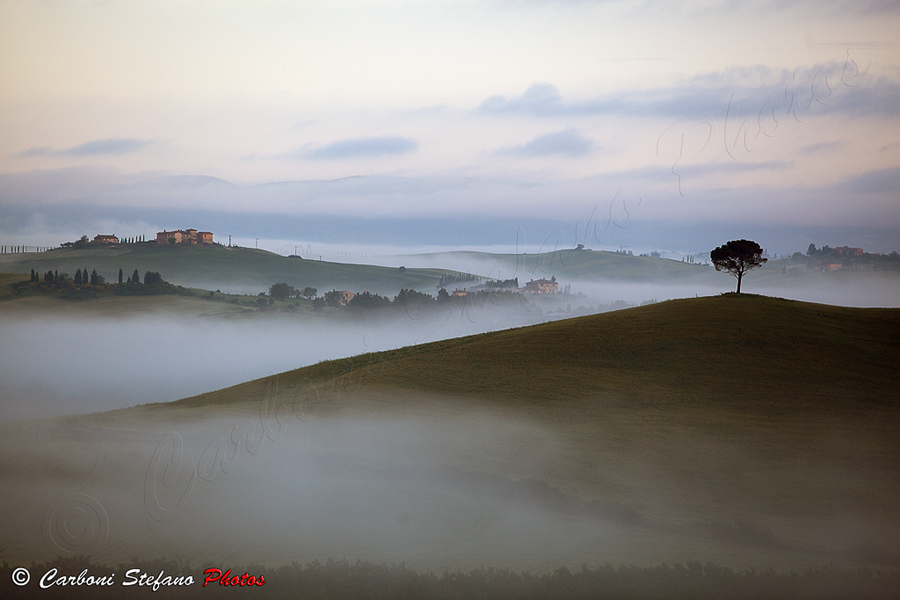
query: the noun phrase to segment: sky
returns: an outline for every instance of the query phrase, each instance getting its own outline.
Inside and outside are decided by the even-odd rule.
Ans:
[[[156,231],[191,227],[214,232],[216,242],[233,241],[287,253],[300,248],[385,252],[459,247],[498,250],[573,247],[703,253],[730,239],[748,238],[775,252],[805,251],[808,244],[861,247],[873,252],[900,251],[900,2],[842,1],[683,2],[559,0],[435,1],[342,0],[323,2],[8,0],[0,4],[0,244],[54,245],[85,235],[154,236]]]

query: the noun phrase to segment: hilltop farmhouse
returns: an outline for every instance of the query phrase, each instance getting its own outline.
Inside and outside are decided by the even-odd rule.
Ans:
[[[554,294],[558,293],[558,285],[554,278],[553,280],[542,279],[536,280],[531,280],[525,284],[525,293],[544,294]]]
[[[188,229],[186,230],[164,231],[157,233],[156,240],[158,244],[213,244],[213,232],[202,232],[195,229]]]
[[[116,235],[105,235],[99,234],[92,240],[94,243],[111,244],[117,244],[119,241]]]

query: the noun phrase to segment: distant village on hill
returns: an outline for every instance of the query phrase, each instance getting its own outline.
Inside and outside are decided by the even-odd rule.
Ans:
[[[889,254],[867,253],[861,248],[842,246],[843,247],[830,248],[827,244],[820,249],[811,243],[808,248],[805,256],[797,251],[791,258],[795,260],[806,260],[808,268],[823,271],[834,271],[850,269],[879,270],[900,270],[900,257],[895,250]]]
[[[461,289],[455,289],[450,295],[454,297],[464,297],[470,294],[484,292],[508,291],[539,295],[560,293],[556,277],[549,279],[543,279],[527,281],[524,287],[519,287],[518,278],[502,281],[490,281],[470,287]],[[213,233],[190,228],[185,230],[163,231],[157,233],[155,244],[170,244],[209,245],[213,244]],[[111,245],[133,243],[145,243],[143,236],[121,239],[114,235],[98,234],[90,241],[85,235],[79,241],[63,244],[63,246],[79,247],[89,243]],[[334,291],[341,296],[335,298],[335,304],[339,306],[347,306],[355,295],[349,291]],[[440,288],[451,281],[442,279]],[[568,294],[568,285],[563,292]]]
[[[186,230],[162,231],[157,233],[155,242],[158,244],[188,244],[192,245],[199,244],[213,244],[213,232],[201,231],[191,228]],[[145,242],[144,236],[140,236],[133,238],[124,238],[120,240],[116,235],[97,234],[90,242],[100,244],[140,243]],[[68,243],[73,246],[80,242],[82,245],[88,243],[87,237],[83,236],[79,242]]]

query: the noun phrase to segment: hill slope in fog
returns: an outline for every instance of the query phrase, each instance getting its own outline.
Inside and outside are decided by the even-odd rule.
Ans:
[[[727,294],[719,297],[677,300],[631,309],[456,339],[321,364],[279,375],[278,382],[283,392],[341,376],[353,381],[355,387],[387,388],[465,396],[510,407],[551,409],[576,402],[585,410],[591,406],[590,398],[618,398],[636,404],[647,403],[751,411],[817,408],[852,411],[863,406],[892,406],[898,399],[900,352],[900,310],[845,308],[748,295]],[[181,401],[185,405],[240,402],[243,393],[272,382],[263,380]]]
[[[896,458],[900,449],[900,310],[851,309],[743,295],[677,301],[330,361],[174,402],[91,415],[0,426],[0,478],[5,490],[0,512],[17,516],[0,542],[0,558],[47,560],[62,550],[94,555],[98,560],[175,555],[196,562],[285,564],[335,558],[406,564],[414,569],[437,570],[497,566],[540,573],[561,566],[709,561],[737,568],[801,569],[815,565],[900,567],[900,470]],[[45,538],[68,497],[83,513],[95,513],[103,536],[65,548],[66,537]]]

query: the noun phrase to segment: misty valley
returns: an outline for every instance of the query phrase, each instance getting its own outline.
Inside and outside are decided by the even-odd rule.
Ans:
[[[709,267],[686,265],[664,277],[557,277],[552,270],[582,259],[571,255],[545,261],[550,272],[527,273],[521,280],[554,284],[553,293],[524,293],[498,257],[481,257],[492,277],[419,265],[381,273],[435,279],[421,287],[338,294],[339,280],[301,288],[302,276],[254,295],[249,281],[231,280],[251,293],[185,287],[191,277],[175,269],[155,284],[124,282],[118,285],[165,285],[172,292],[115,294],[116,286],[53,286],[54,271],[6,276],[0,311],[0,353],[2,514],[16,516],[5,523],[0,558],[11,566],[35,561],[61,572],[159,560],[202,583],[202,566],[264,571],[269,592],[292,577],[334,577],[336,583],[381,572],[383,590],[411,577],[424,586],[439,585],[425,575],[460,571],[456,586],[469,586],[479,569],[510,569],[496,595],[514,583],[553,598],[567,572],[595,594],[601,569],[629,565],[640,571],[602,571],[618,585],[656,581],[648,597],[666,597],[683,564],[696,570],[706,589],[775,590],[788,596],[806,589],[861,590],[876,598],[891,595],[900,563],[897,454],[900,438],[896,370],[900,324],[897,308],[856,308],[756,295],[760,289],[784,296],[842,294],[881,305],[898,283],[891,273],[785,275],[778,266],[749,275],[754,294],[720,294],[722,281]],[[790,581],[789,572],[806,573],[803,585]],[[378,565],[403,565],[400,571],[378,571]]]
[[[894,1],[380,0],[126,0],[0,1],[0,599],[258,598],[327,600],[896,600],[900,591],[900,2]]]

